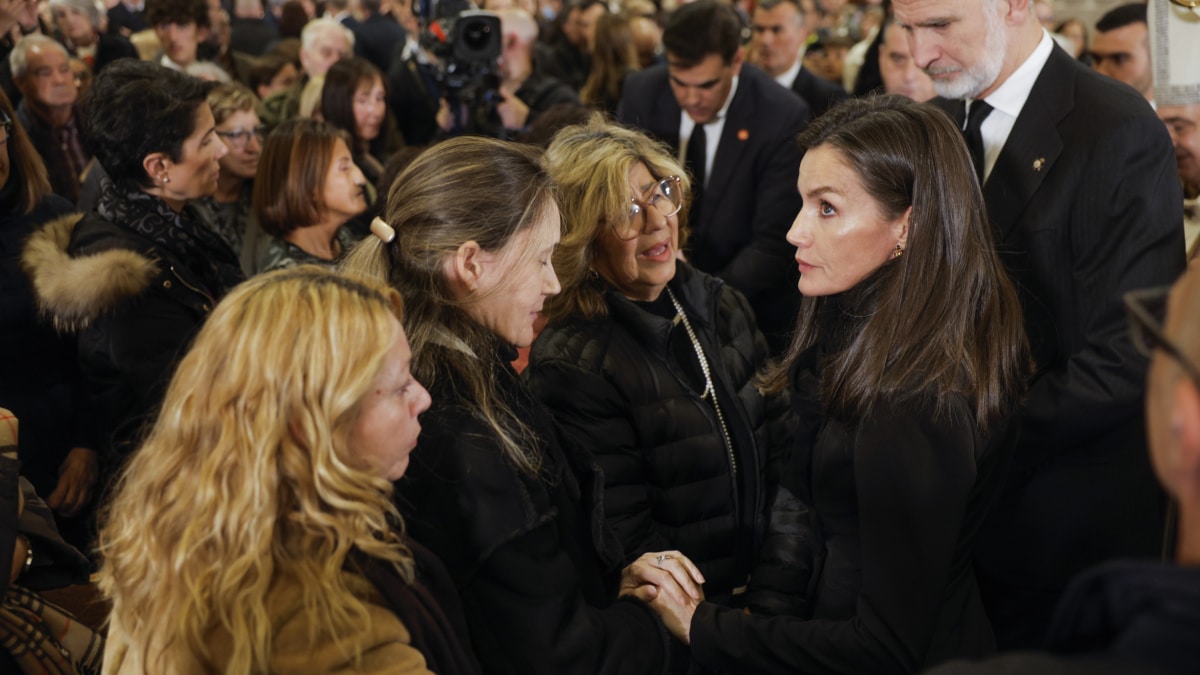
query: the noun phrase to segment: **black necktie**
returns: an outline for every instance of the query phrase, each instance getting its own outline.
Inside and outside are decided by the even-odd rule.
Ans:
[[[688,143],[685,160],[692,177],[692,187],[693,199],[692,214],[696,213],[703,195],[706,176],[706,136],[704,124],[696,124]]]
[[[973,161],[981,186],[984,180],[984,145],[981,132],[981,125],[993,109],[986,101],[981,99],[971,102],[964,132],[965,139]]]

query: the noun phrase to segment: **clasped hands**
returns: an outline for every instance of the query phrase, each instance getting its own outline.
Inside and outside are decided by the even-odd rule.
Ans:
[[[698,568],[685,556],[676,550],[644,554],[623,570],[619,596],[632,596],[648,604],[659,616],[669,631],[685,644],[690,644],[690,626],[692,617],[697,607],[705,599],[701,586],[705,580]]]

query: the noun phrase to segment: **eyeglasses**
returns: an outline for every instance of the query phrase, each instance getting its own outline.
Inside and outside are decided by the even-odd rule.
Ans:
[[[617,237],[623,240],[634,240],[645,228],[644,213],[652,208],[663,217],[667,218],[678,213],[682,205],[682,191],[680,177],[670,176],[663,179],[646,191],[642,199],[632,198],[629,214],[625,222],[613,225],[613,230]]]
[[[1190,378],[1200,385],[1200,369],[1173,343],[1166,337],[1164,329],[1167,304],[1170,287],[1163,287],[1128,292],[1122,297],[1129,320],[1133,344],[1146,357],[1151,358],[1155,350],[1161,350],[1177,361]]]
[[[239,149],[244,148],[248,143],[251,136],[255,136],[261,144],[267,133],[266,126],[259,126],[252,129],[239,129],[232,131],[217,131],[216,134],[227,141],[230,146]]]
[[[5,111],[0,111],[0,145],[6,144],[10,137],[13,124],[12,120]]]

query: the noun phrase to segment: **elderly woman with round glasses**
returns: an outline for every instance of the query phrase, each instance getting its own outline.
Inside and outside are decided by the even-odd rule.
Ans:
[[[754,385],[769,349],[742,294],[676,258],[686,236],[679,219],[690,185],[677,159],[643,134],[614,125],[597,115],[584,124],[562,129],[547,150],[547,163],[558,188],[565,233],[553,259],[564,290],[545,304],[549,324],[533,346],[526,375],[533,392],[551,409],[568,443],[591,451],[604,469],[605,515],[623,544],[627,563],[650,551],[678,549],[694,562],[706,577],[705,593],[710,599],[728,600],[747,584],[776,482],[775,450],[783,447],[781,420],[787,407],[783,398],[764,399]]]

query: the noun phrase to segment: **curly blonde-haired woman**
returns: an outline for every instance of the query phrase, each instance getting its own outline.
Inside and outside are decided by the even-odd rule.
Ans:
[[[429,589],[449,587],[435,558],[399,534],[399,518],[391,503],[392,483],[404,473],[421,427],[416,417],[430,405],[429,395],[408,369],[412,356],[401,323],[401,297],[386,287],[306,266],[258,277],[240,286],[218,306],[179,367],[166,396],[162,414],[120,481],[100,535],[104,558],[101,587],[113,603],[105,672],[199,673],[478,672],[478,667],[459,639],[462,617],[455,601],[440,601]]]

